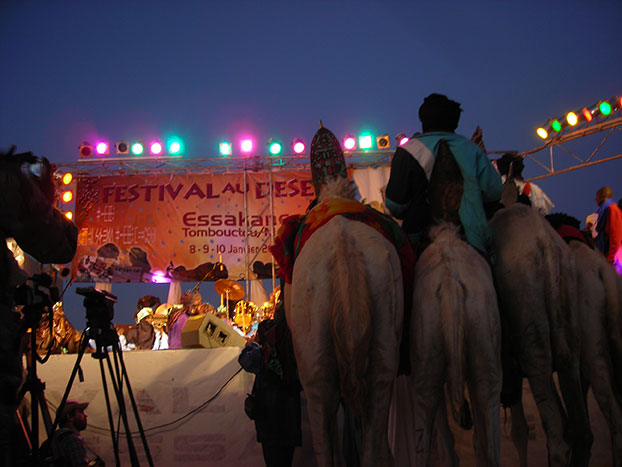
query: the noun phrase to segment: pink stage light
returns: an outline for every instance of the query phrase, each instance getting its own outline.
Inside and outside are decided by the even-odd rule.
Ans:
[[[303,141],[299,139],[298,139],[296,140],[295,140],[292,147],[295,154],[301,154],[305,152],[306,147]]]
[[[343,141],[344,148],[347,150],[352,150],[356,148],[356,140],[355,138],[351,136],[347,136]]]
[[[401,145],[403,145],[409,141],[409,138],[407,137],[402,137],[399,143]]]
[[[109,146],[107,142],[101,141],[97,142],[95,146],[95,150],[98,155],[104,155],[108,154],[109,150]]]
[[[243,153],[247,154],[251,152],[253,148],[253,141],[250,139],[245,139],[241,141],[241,145],[240,146]]]
[[[156,155],[157,155],[161,154],[163,147],[161,143],[156,141],[154,142],[152,142],[150,146],[150,150],[151,154]]]
[[[152,283],[169,283],[170,279],[167,277],[163,271],[157,270],[152,274],[152,278],[151,279]]]

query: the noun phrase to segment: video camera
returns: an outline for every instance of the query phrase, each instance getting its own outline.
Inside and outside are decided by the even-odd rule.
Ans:
[[[106,329],[110,327],[114,314],[114,304],[117,300],[116,296],[108,292],[91,287],[76,288],[76,293],[85,297],[83,304],[86,309],[87,326],[102,329]]]
[[[27,326],[33,328],[37,328],[41,318],[46,309],[51,313],[52,305],[59,300],[59,293],[57,288],[52,286],[52,278],[47,274],[43,273],[34,275],[28,279],[25,283],[18,286],[15,290],[14,298],[16,305],[23,306],[22,311],[25,317]]]

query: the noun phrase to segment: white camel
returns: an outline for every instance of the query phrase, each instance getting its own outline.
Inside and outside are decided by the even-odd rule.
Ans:
[[[576,269],[574,258],[566,244],[542,216],[529,206],[515,204],[496,213],[491,222],[497,253],[496,261],[493,270],[499,298],[504,334],[523,374],[527,377],[546,433],[549,465],[588,465],[592,439],[587,412],[582,395],[579,363],[580,353]],[[517,415],[522,408],[519,402],[512,407],[512,436],[515,443],[521,440],[526,443],[526,426],[515,423],[521,418]],[[567,412],[567,418],[552,377],[552,371],[556,371]],[[526,465],[526,445],[519,447],[521,465]]]
[[[436,416],[437,428],[446,433],[447,422],[444,407],[444,386],[447,385],[448,407],[455,420],[459,422],[459,413],[465,398],[465,383],[467,387],[474,417],[474,441],[477,464],[490,466],[499,465],[500,448],[499,433],[499,395],[501,390],[500,323],[497,301],[490,268],[484,258],[458,237],[455,225],[443,224],[432,229],[430,235],[433,240],[418,260],[415,271],[415,285],[411,326],[411,355],[415,400],[417,444],[417,466],[428,466],[433,424]],[[446,439],[444,445],[453,444],[453,440]]]
[[[388,414],[393,382],[397,374],[403,317],[403,288],[399,257],[393,245],[381,234],[364,223],[336,216],[314,232],[302,248],[294,264],[292,284],[285,289],[286,314],[292,337],[301,382],[306,396],[316,459],[320,466],[342,465],[343,461],[337,436],[337,412],[341,402],[360,421],[362,436],[361,466],[391,466],[392,461],[387,438]],[[342,180],[325,185],[320,194],[320,201],[329,196],[346,194]]]
[[[585,381],[584,394],[591,387],[595,398],[610,428],[612,447],[613,465],[622,467],[622,385],[622,311],[622,280],[602,255],[585,244],[577,241],[571,241],[569,245],[577,264],[579,295],[579,318],[581,333],[581,371]]]
[[[581,371],[584,382],[583,387],[586,404],[588,390],[591,386],[595,398],[609,426],[611,437],[613,466],[622,466],[622,279],[600,253],[573,235],[569,235],[568,246],[576,262],[578,275],[579,319],[581,338]],[[565,214],[559,213],[547,216],[553,227],[568,226],[576,228],[568,233],[580,235],[578,228],[581,222]]]

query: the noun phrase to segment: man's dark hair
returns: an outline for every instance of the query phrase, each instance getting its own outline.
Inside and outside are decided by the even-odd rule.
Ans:
[[[496,161],[498,169],[501,175],[508,175],[510,170],[510,165],[512,165],[512,173],[513,177],[521,178],[524,167],[524,163],[522,157],[512,152],[504,153],[502,157]]]
[[[457,127],[462,110],[459,103],[449,99],[444,95],[433,93],[426,97],[419,109],[419,118],[422,123],[423,132],[438,131],[454,132]]]

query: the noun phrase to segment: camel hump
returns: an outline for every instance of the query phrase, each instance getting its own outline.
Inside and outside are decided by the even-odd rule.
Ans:
[[[463,177],[459,166],[446,141],[442,138],[439,142],[438,154],[435,160],[428,187],[428,200],[431,218],[437,223],[441,221],[449,222],[461,226],[459,211],[463,194]]]

